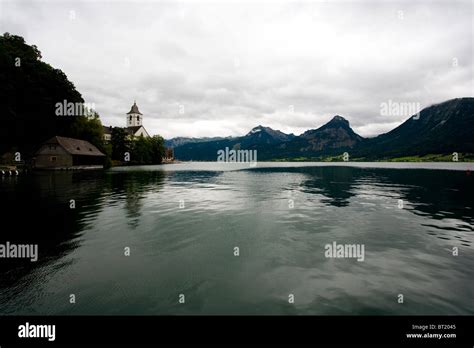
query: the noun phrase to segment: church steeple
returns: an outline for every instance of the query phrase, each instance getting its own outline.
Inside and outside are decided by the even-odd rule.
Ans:
[[[131,110],[127,113],[127,117],[126,122],[127,127],[131,127],[140,126],[142,125],[142,115],[140,112],[136,103],[136,101],[134,101],[134,103],[131,108]]]

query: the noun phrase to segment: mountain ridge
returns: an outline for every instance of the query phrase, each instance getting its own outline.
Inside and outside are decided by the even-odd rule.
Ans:
[[[217,151],[224,148],[257,150],[259,160],[266,160],[308,158],[318,158],[326,156],[336,156],[348,151],[354,157],[370,159],[381,159],[402,156],[425,155],[431,153],[465,152],[474,153],[474,97],[464,97],[452,99],[426,107],[417,114],[412,116],[390,131],[371,138],[365,138],[359,135],[352,129],[348,120],[342,116],[336,115],[326,123],[317,128],[308,130],[299,135],[289,134],[260,125],[253,128],[245,135],[238,137],[219,138],[215,140],[207,141],[191,142],[175,147],[175,158],[182,160],[215,160]]]

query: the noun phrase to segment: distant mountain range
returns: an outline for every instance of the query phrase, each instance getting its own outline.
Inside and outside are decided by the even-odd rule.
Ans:
[[[335,116],[326,124],[316,129],[309,130],[298,136],[288,134],[262,126],[257,126],[244,136],[236,137],[194,138],[174,138],[166,141],[166,145],[174,148],[175,158],[181,160],[215,161],[217,157],[217,151],[227,148],[257,150],[259,160],[313,160],[342,155],[345,151],[349,153],[351,159],[377,160],[408,156],[422,156],[430,154],[474,153],[474,97],[454,99],[425,108],[417,115],[413,115],[402,124],[391,131],[373,138],[364,138],[354,132],[345,118],[339,115]]]
[[[226,137],[209,137],[200,138],[182,137],[176,137],[174,138],[165,140],[165,146],[174,148],[185,144],[192,143],[207,142],[226,139]],[[231,137],[227,137],[228,138],[233,138]]]
[[[367,139],[353,150],[353,156],[362,156],[368,158],[388,158],[432,154],[450,154],[454,152],[463,153],[474,153],[474,98],[458,98],[427,107],[420,112],[419,117],[412,116],[402,124],[391,131],[373,138]]]

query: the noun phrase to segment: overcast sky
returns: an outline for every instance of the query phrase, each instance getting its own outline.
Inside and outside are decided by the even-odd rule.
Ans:
[[[409,115],[381,115],[381,103],[390,101],[419,103],[422,108],[448,99],[473,95],[473,10],[471,1],[337,1],[328,2],[322,1],[235,1],[229,2],[177,1],[10,1],[0,0],[0,31],[23,36],[29,44],[36,44],[42,53],[43,60],[66,73],[87,102],[94,103],[104,125],[125,126],[125,116],[135,99],[144,117],[144,125],[150,134],[159,134],[167,138],[178,136],[215,136],[242,135],[259,124],[290,133],[299,134],[308,129],[319,127],[338,114],[348,119],[356,132],[363,136],[371,136],[388,131],[403,122]]]

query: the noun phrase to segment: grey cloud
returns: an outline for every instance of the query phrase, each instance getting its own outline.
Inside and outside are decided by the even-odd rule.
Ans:
[[[472,23],[470,2],[425,2],[393,1],[380,3],[371,1],[295,2],[254,3],[247,1],[229,3],[146,1],[111,2],[107,1],[84,1],[73,3],[62,3],[58,1],[1,1],[0,30],[25,36],[29,44],[36,44],[43,53],[44,60],[65,72],[87,101],[96,103],[104,124],[123,127],[126,113],[135,98],[144,116],[144,124],[151,133],[166,136],[198,136],[239,135],[260,124],[298,134],[306,129],[320,126],[336,114],[344,115],[361,135],[368,136],[389,130],[407,118],[403,116],[388,117],[380,115],[380,104],[389,100],[404,102],[419,102],[423,107],[452,98],[473,95]],[[75,10],[76,18],[71,20],[68,13]],[[184,114],[179,113],[179,105],[184,105]],[[457,60],[459,66],[453,67],[453,59]],[[288,112],[291,104],[295,113]]]

